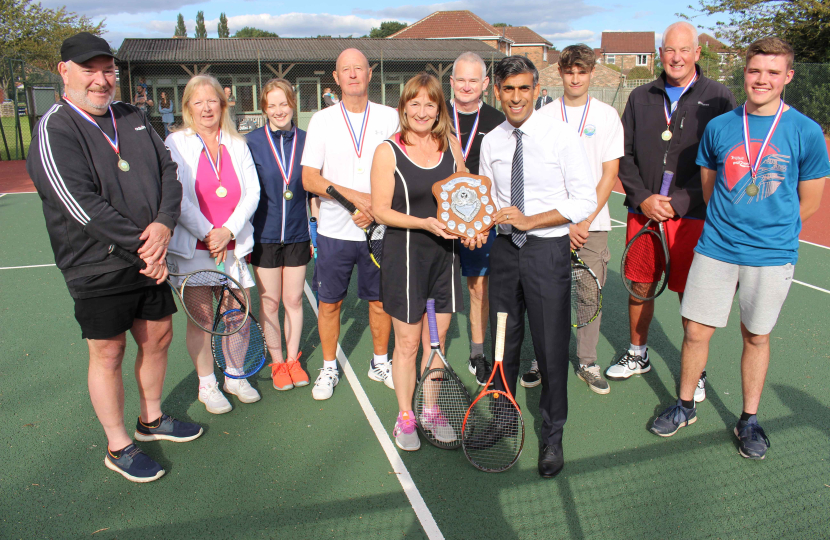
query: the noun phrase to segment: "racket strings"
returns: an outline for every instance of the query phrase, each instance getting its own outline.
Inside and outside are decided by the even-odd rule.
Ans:
[[[379,264],[382,258],[383,250],[383,243],[386,230],[386,226],[384,225],[374,224],[369,232],[369,241],[371,254],[373,255],[378,264]]]
[[[423,377],[416,390],[413,402],[418,424],[431,443],[443,448],[451,449],[460,446],[463,421],[470,404],[470,398],[464,386],[456,376],[445,368],[429,370]]]
[[[246,307],[243,303],[245,298],[245,293],[241,289],[232,288],[226,276],[218,272],[210,271],[200,271],[189,275],[182,286],[181,297],[184,307],[198,325],[205,331],[210,331],[216,327],[216,323],[219,315],[233,310],[246,311]],[[224,332],[236,332],[244,320],[244,318],[226,320]],[[234,320],[238,323],[234,326]]]
[[[497,391],[487,391],[471,409],[463,432],[463,442],[465,454],[474,466],[484,471],[495,472],[506,470],[517,460],[521,452],[524,438],[524,427],[520,412],[504,393]]]
[[[266,356],[266,345],[261,328],[253,317],[244,318],[244,313],[238,310],[231,310],[224,313],[216,323],[216,332],[227,332],[227,328],[240,328],[236,332],[230,335],[213,335],[211,345],[214,358],[218,366],[229,376],[233,378],[246,378],[258,372],[264,364]]]
[[[580,265],[574,265],[572,269],[571,292],[572,320],[572,324],[578,327],[584,326],[594,320],[601,306],[601,290],[597,281],[588,269]]]
[[[661,291],[666,279],[667,260],[660,236],[654,231],[648,230],[635,238],[625,250],[623,265],[623,276],[626,287],[629,291],[637,296],[645,298],[653,298],[657,291]]]

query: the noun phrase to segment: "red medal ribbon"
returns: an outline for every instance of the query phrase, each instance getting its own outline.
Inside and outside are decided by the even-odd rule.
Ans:
[[[745,150],[750,168],[751,175],[753,182],[756,177],[758,168],[763,160],[763,155],[780,121],[783,111],[785,101],[781,100],[778,109],[772,124],[764,140],[754,163],[753,162],[750,150],[750,137],[746,104],[743,107],[743,139]]]
[[[466,161],[471,150],[472,144],[477,133],[477,129],[479,124],[481,106],[481,102],[479,102],[479,106],[477,111],[475,120],[473,125],[466,145],[463,149],[463,159]],[[462,145],[459,118],[456,106],[453,101],[453,111],[456,134],[459,142]]]
[[[294,135],[291,153],[288,163],[285,163],[285,158],[283,140],[283,135],[280,136],[280,153],[282,156],[282,160],[277,153],[276,148],[271,135],[269,126],[265,125],[265,130],[269,144],[278,166],[286,187],[290,185],[290,180],[293,174],[294,159],[297,141],[296,127],[292,127],[292,132]],[[286,168],[288,172],[286,175]]]
[[[359,137],[357,135],[351,124],[344,105],[341,100],[340,105],[341,111],[349,131],[354,147],[355,152],[358,158],[361,158],[363,147],[365,140],[365,135],[368,124],[369,110],[370,106],[368,102],[364,114]]]

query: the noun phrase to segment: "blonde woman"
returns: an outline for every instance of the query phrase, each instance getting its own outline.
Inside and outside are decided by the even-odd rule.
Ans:
[[[184,273],[214,267],[222,261],[226,271],[247,288],[255,285],[244,260],[254,247],[253,227],[250,221],[259,203],[260,187],[255,166],[245,141],[237,132],[229,117],[227,98],[217,80],[210,75],[199,75],[187,82],[182,101],[182,126],[167,138],[166,144],[178,166],[178,176],[183,186],[181,214],[169,246],[168,264],[174,272]],[[208,412],[219,414],[231,411],[232,406],[220,389],[214,371],[209,336],[188,320],[186,340],[188,350],[199,377],[199,400],[205,404]],[[246,380],[226,377],[223,388],[244,403],[259,401],[260,395]]]
[[[266,117],[266,125],[248,134],[246,138],[258,173],[261,189],[259,205],[253,217],[254,245],[251,259],[260,295],[260,318],[273,362],[271,366],[273,386],[279,391],[309,385],[309,377],[300,364],[300,343],[303,321],[302,297],[307,265],[311,258],[307,192],[303,189],[301,159],[305,143],[305,132],[292,123],[297,101],[291,84],[283,79],[272,79],[265,84],[261,96],[260,107]],[[285,355],[283,354],[279,312],[281,300],[284,308]]]

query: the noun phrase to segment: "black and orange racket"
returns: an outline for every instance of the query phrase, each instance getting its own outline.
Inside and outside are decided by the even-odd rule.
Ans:
[[[468,410],[462,426],[462,445],[465,455],[473,466],[485,472],[502,472],[513,466],[521,455],[524,439],[524,425],[521,411],[509,389],[504,375],[503,364],[505,333],[507,314],[500,311],[497,316],[497,329],[495,349],[494,367],[485,389],[492,383],[497,372],[499,373],[505,390],[484,390],[476,398]]]

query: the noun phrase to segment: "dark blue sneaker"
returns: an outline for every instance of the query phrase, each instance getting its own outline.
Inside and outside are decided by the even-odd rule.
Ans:
[[[165,474],[165,470],[157,463],[148,456],[140,449],[132,443],[120,451],[120,455],[117,459],[108,450],[104,462],[106,467],[120,474],[130,481],[141,483],[153,482]]]
[[[677,404],[663,411],[654,421],[650,429],[651,432],[662,437],[669,437],[676,433],[680,428],[690,425],[696,421],[696,408],[686,408],[682,406],[680,398],[678,399]]]
[[[175,419],[168,415],[163,414],[157,427],[150,427],[144,424],[138,419],[134,435],[136,440],[145,442],[149,441],[166,440],[176,442],[187,442],[197,438],[202,435],[203,430],[199,424],[183,422]]]
[[[758,423],[756,415],[752,415],[747,421],[739,421],[733,432],[740,441],[739,454],[745,458],[754,459],[764,459],[767,450],[770,446],[770,442],[763,429]]]

